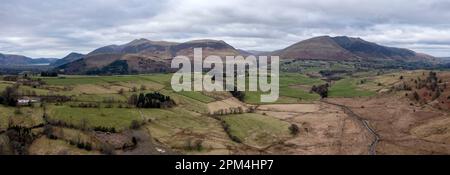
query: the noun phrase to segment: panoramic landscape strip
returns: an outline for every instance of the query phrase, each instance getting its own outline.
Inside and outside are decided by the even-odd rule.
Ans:
[[[449,2],[440,0],[422,1],[341,1],[267,0],[210,2],[195,0],[148,1],[80,0],[56,1],[18,0],[1,2],[0,7],[0,134],[0,155],[174,155],[170,166],[182,170],[196,168],[205,173],[221,167],[218,162],[194,161],[182,156],[191,155],[260,155],[247,160],[230,158],[222,162],[225,167],[232,166],[241,169],[278,167],[280,162],[268,159],[269,155],[450,155],[450,45]]]

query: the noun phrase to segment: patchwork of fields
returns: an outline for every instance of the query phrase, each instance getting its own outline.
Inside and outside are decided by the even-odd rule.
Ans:
[[[104,150],[96,133],[104,130],[118,132],[118,136],[107,136],[113,138],[123,138],[115,144],[130,143],[134,135],[121,133],[133,133],[133,125],[138,122],[141,131],[151,136],[153,144],[163,145],[165,151],[160,152],[174,151],[189,154],[238,154],[254,152],[260,152],[270,146],[295,138],[289,131],[292,122],[262,113],[253,113],[252,109],[263,104],[259,102],[262,92],[245,92],[244,104],[233,98],[228,92],[174,92],[170,85],[171,74],[150,74],[146,75],[108,76],[63,76],[51,78],[45,77],[34,77],[41,79],[46,84],[35,88],[23,85],[19,86],[19,92],[32,95],[63,95],[72,98],[69,102],[57,103],[35,104],[31,107],[23,107],[17,108],[0,106],[0,131],[5,131],[10,125],[17,125],[27,127],[41,127],[48,122],[62,127],[62,129],[54,129],[56,141],[43,136],[37,138],[29,148],[31,154],[97,154]],[[287,104],[312,103],[320,99],[319,95],[310,92],[311,86],[325,84],[324,80],[297,73],[282,73],[280,77],[280,99],[273,104]],[[131,94],[158,92],[171,97],[177,104],[175,108],[158,109],[142,109],[130,106],[127,102]],[[346,78],[333,83],[329,92],[331,97],[349,97],[374,95],[376,91],[370,90],[357,83],[359,79]],[[89,143],[89,149],[69,143],[80,142],[80,137],[83,142]],[[0,81],[0,91],[13,84],[13,82]],[[231,137],[237,137],[242,143],[235,142]],[[224,130],[223,122],[228,126],[230,130]],[[50,145],[54,145],[56,149],[46,149]],[[220,121],[213,116],[219,114],[224,114],[219,116]],[[41,128],[33,132],[39,133],[43,132]],[[126,152],[116,150],[119,154]]]

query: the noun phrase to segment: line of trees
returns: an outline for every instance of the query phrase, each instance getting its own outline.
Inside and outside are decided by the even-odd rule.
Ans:
[[[41,72],[41,77],[57,77],[58,75],[58,73],[57,72],[49,71],[43,71],[45,72]]]
[[[172,107],[176,105],[174,100],[172,100],[170,96],[166,96],[158,92],[154,92],[152,93],[146,93],[148,94],[140,93],[139,95],[135,94],[131,95],[128,100],[128,103],[135,106],[139,108],[168,108]]]

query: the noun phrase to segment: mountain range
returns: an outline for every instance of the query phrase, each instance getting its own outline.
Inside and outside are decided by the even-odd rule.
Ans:
[[[17,65],[39,65],[37,64],[47,65],[52,63],[58,60],[57,58],[35,58],[35,59],[20,55],[4,54],[0,53],[0,65],[6,66]]]
[[[152,41],[145,39],[138,39],[122,45],[111,45],[99,48],[87,54],[83,58],[56,68],[60,71],[69,74],[77,74],[122,73],[120,74],[133,73],[164,72],[169,70],[171,59],[176,56],[183,55],[192,58],[194,54],[193,52],[194,48],[203,48],[203,55],[217,55],[222,57],[232,55],[240,55],[240,52],[236,49],[223,41],[211,40],[197,40],[180,43],[160,41]]]
[[[197,40],[180,43],[163,41],[153,41],[145,39],[137,39],[122,45],[112,45],[106,46],[96,49],[85,55],[78,53],[72,53],[61,59],[32,59],[24,56],[16,55],[6,55],[0,54],[0,63],[5,64],[29,64],[48,63],[58,71],[68,74],[116,74],[163,72],[170,70],[170,62],[173,57],[183,55],[193,58],[193,48],[203,48],[203,56],[214,55],[223,56],[250,55],[276,55],[283,59],[318,60],[328,60],[332,61],[339,60],[359,61],[370,60],[387,60],[410,61],[433,61],[437,58],[425,54],[419,53],[407,49],[384,46],[358,38],[343,36],[334,37],[326,36],[321,36],[305,40],[294,44],[283,49],[271,52],[249,51],[237,49],[223,41],[217,40]]]
[[[431,61],[436,58],[429,55],[418,53],[411,50],[400,48],[382,46],[375,43],[369,42],[362,39],[343,36],[334,37],[326,36],[321,36],[302,41],[294,44],[284,49],[272,53],[272,55],[278,55],[282,58],[299,59],[335,60],[364,60],[383,59],[392,60],[415,61]]]

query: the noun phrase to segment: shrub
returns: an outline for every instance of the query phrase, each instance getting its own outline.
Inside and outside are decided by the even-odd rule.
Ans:
[[[134,120],[131,122],[130,129],[134,129],[135,130],[140,128],[142,124],[143,123],[138,122],[140,121]]]
[[[421,100],[420,99],[420,97],[418,93],[417,92],[416,90],[413,94],[413,98],[417,101]]]
[[[17,126],[12,126],[10,127],[9,127],[6,133],[6,135],[10,141],[10,145],[14,153],[18,155],[24,155],[28,154],[28,146],[32,143],[35,138],[32,133],[30,128],[28,128]]]
[[[47,138],[52,139],[56,139],[56,137],[53,133],[53,127],[50,125],[45,125],[43,128],[43,133]]]
[[[237,87],[235,87],[233,91],[230,91],[231,95],[241,101],[244,101],[245,97],[245,92],[239,91],[238,92]]]
[[[295,124],[291,124],[291,126],[289,128],[290,133],[295,136],[296,134],[297,136],[300,130],[299,127]]]
[[[194,143],[194,147],[197,151],[201,151],[203,148],[203,140],[196,140]]]
[[[137,92],[137,87],[132,87],[131,92]]]
[[[78,148],[87,150],[88,151],[92,150],[92,144],[88,142],[79,141],[76,145]]]
[[[96,126],[98,127],[94,127],[94,131],[107,132],[112,133],[116,133],[116,129],[113,127],[108,127],[100,126]]]
[[[237,143],[242,143],[241,139],[236,136],[232,135],[231,137],[230,135],[231,140]]]
[[[118,94],[122,94],[120,95],[124,94],[124,89],[122,87],[118,92]]]
[[[114,155],[115,152],[113,151],[115,151],[113,146],[109,144],[102,144],[101,149],[100,147],[100,152],[105,155]]]
[[[4,105],[11,106],[16,106],[17,104],[17,99],[19,95],[18,88],[20,87],[17,85],[13,86],[10,86],[6,87],[4,91],[2,92],[1,97],[2,95],[2,100],[1,100]]]

